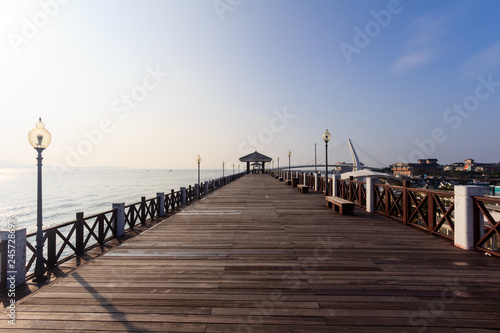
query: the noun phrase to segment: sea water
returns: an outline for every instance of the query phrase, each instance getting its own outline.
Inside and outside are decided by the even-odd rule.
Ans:
[[[62,173],[52,167],[43,167],[43,224],[44,228],[75,220],[77,212],[83,212],[87,216],[111,210],[113,203],[133,204],[141,201],[141,197],[148,199],[154,198],[158,192],[170,193],[173,188],[176,192],[182,187],[194,186],[198,180],[198,170],[173,170],[110,168],[72,168]],[[16,228],[26,228],[27,233],[35,232],[37,219],[37,166],[28,168],[0,168],[0,230],[6,230],[9,221],[15,221]],[[201,182],[222,177],[222,170],[205,170],[201,169]]]

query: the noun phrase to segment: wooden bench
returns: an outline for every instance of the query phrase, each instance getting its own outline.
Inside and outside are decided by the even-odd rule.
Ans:
[[[279,179],[278,177],[279,181],[283,181],[284,180],[283,177],[279,177]]]
[[[288,185],[292,185],[292,180],[285,180],[285,184]]]
[[[292,187],[297,187],[299,183],[299,178],[292,178],[291,183]]]
[[[308,191],[309,187],[306,185],[298,185],[297,188],[299,192],[304,193],[308,193]]]
[[[332,207],[332,210],[337,211],[342,215],[353,215],[354,207],[355,206],[354,202],[337,197],[333,196],[327,196],[326,198],[325,196],[326,206],[328,207]]]

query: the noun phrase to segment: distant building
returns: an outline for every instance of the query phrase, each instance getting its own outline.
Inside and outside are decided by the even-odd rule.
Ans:
[[[454,163],[445,167],[444,171],[473,171],[487,173],[492,173],[500,171],[500,163],[476,163],[474,159],[468,157],[463,163],[459,162]]]
[[[426,174],[430,174],[434,171],[438,171],[442,167],[438,163],[438,159],[433,158],[429,159],[419,159],[417,163],[402,163],[400,162],[390,165],[392,173],[396,176],[412,176]]]

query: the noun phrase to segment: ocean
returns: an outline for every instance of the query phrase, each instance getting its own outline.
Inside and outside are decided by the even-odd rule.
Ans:
[[[198,178],[197,169],[187,170],[134,169],[120,168],[73,168],[63,174],[54,168],[43,166],[43,224],[44,228],[75,220],[76,212],[83,212],[87,216],[111,210],[113,203],[125,202],[126,205],[140,202],[143,195],[148,199],[156,197],[156,193],[161,192],[169,193],[173,188],[176,192],[182,187],[194,186]],[[14,221],[17,228],[27,228],[27,233],[36,232],[37,208],[37,166],[28,168],[0,168],[0,230],[7,230],[8,221]],[[222,170],[201,170],[200,182],[222,177]],[[232,170],[226,170],[225,175],[232,174]]]

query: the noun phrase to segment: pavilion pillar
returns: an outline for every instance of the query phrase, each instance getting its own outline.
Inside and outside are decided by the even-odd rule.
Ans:
[[[249,174],[250,172],[250,162],[247,161],[247,166],[246,170],[247,168],[246,173]]]

